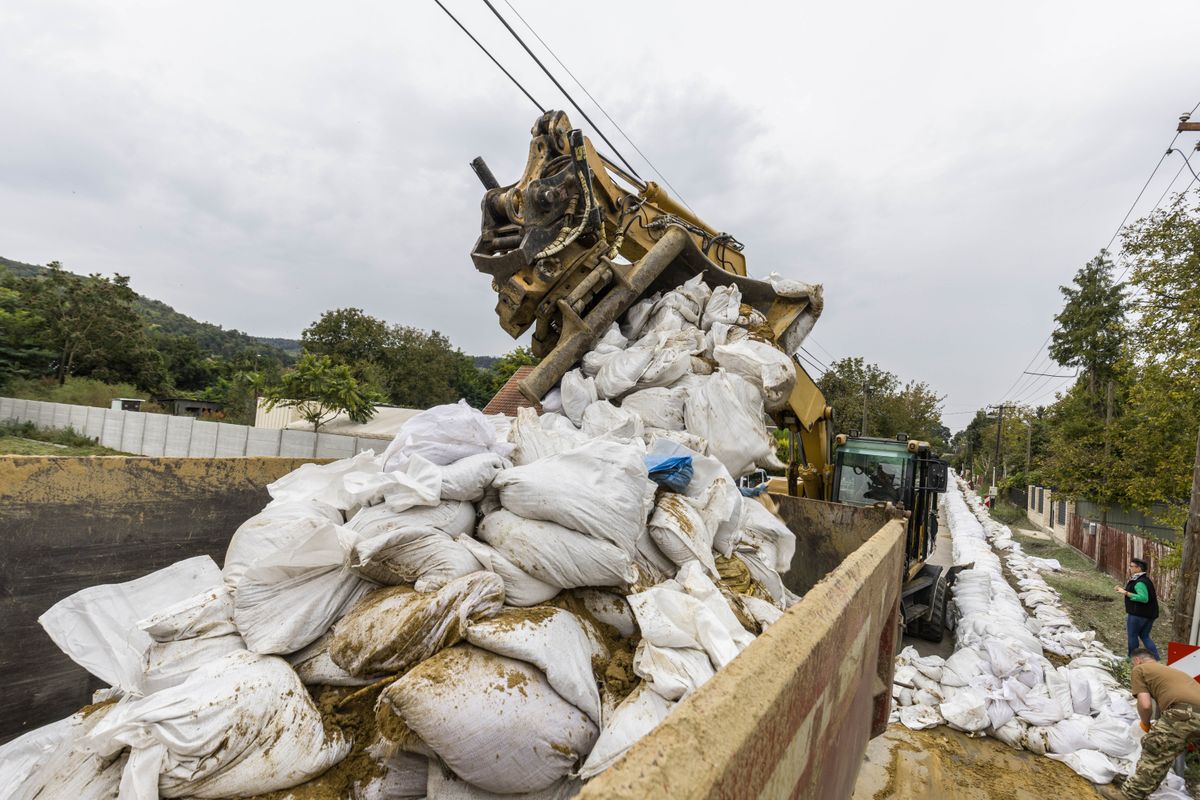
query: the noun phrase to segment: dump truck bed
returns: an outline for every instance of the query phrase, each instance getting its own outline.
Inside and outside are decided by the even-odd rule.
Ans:
[[[785,582],[803,599],[606,772],[589,782],[581,798],[778,798],[789,797],[836,798],[850,795],[869,737],[883,731],[889,710],[903,554],[904,523],[879,509],[860,509],[798,498],[777,497],[781,515],[797,536],[797,553]],[[292,459],[212,459],[0,457],[0,513],[8,533],[0,542],[0,596],[11,644],[0,655],[0,742],[68,715],[89,702],[97,682],[58,651],[36,624],[36,616],[58,600],[86,586],[138,577],[187,557],[208,554],[220,562],[233,530],[268,501],[265,485],[298,466]]]

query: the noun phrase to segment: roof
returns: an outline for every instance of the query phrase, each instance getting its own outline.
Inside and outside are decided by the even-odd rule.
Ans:
[[[483,409],[483,414],[501,414],[514,418],[519,408],[536,407],[536,404],[527,399],[520,391],[518,383],[533,371],[534,366],[520,366]]]
[[[324,433],[389,440],[393,438],[401,426],[409,419],[423,410],[388,406],[376,406],[374,415],[368,422],[360,424],[352,422],[344,412],[337,415],[320,427],[320,431]],[[311,424],[303,420],[296,420],[287,424],[286,429],[311,430]]]

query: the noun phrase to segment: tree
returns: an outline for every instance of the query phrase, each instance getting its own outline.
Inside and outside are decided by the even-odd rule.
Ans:
[[[46,323],[40,316],[29,308],[28,300],[20,290],[20,282],[12,278],[6,271],[0,270],[0,387],[15,377],[29,378],[44,375],[53,355],[44,344],[43,330]]]
[[[1073,286],[1059,286],[1064,299],[1063,309],[1055,318],[1057,326],[1053,332],[1049,353],[1059,365],[1083,369],[1090,394],[1094,396],[1114,376],[1113,371],[1120,356],[1125,333],[1125,301],[1123,289],[1112,280],[1112,264],[1106,250],[1102,251],[1075,274]]]
[[[358,308],[344,308],[324,312],[319,319],[303,331],[301,338],[302,346],[306,352],[328,356],[336,363],[348,365],[360,380],[369,380],[374,367],[383,363],[387,349],[392,343],[393,331],[386,322],[368,315]]]
[[[873,364],[867,364],[862,357],[846,357],[832,362],[829,369],[818,382],[828,404],[834,409],[836,426],[839,432],[862,428],[862,434],[889,438],[903,432],[913,439],[928,441],[935,450],[945,449],[950,433],[941,420],[941,397],[926,383],[915,380],[902,384],[896,375]],[[866,423],[864,428],[864,401],[866,405]]]
[[[305,421],[312,425],[314,432],[339,413],[346,413],[350,420],[357,423],[364,423],[374,416],[376,405],[384,399],[375,389],[358,381],[346,365],[333,363],[329,357],[306,353],[301,356],[295,367],[282,375],[279,383],[264,387],[262,394],[268,411],[278,407],[295,407]]]

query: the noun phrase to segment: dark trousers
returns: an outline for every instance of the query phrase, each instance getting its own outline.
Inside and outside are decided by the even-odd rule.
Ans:
[[[1128,651],[1131,655],[1133,650],[1141,646],[1151,651],[1157,661],[1159,658],[1159,652],[1150,637],[1151,629],[1154,623],[1153,619],[1131,615],[1127,615],[1127,633]]]

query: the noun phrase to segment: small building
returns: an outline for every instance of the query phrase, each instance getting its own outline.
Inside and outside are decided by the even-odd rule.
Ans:
[[[515,417],[519,408],[537,406],[521,393],[518,384],[534,370],[534,366],[521,366],[515,372],[488,403],[482,411],[486,414],[502,414],[509,417]]]
[[[140,411],[144,400],[136,398],[112,398],[110,408],[111,410],[126,411]]]
[[[206,414],[211,414],[222,410],[223,405],[217,402],[178,397],[159,398],[156,402],[163,406],[168,413],[177,416],[185,416],[199,417]]]

